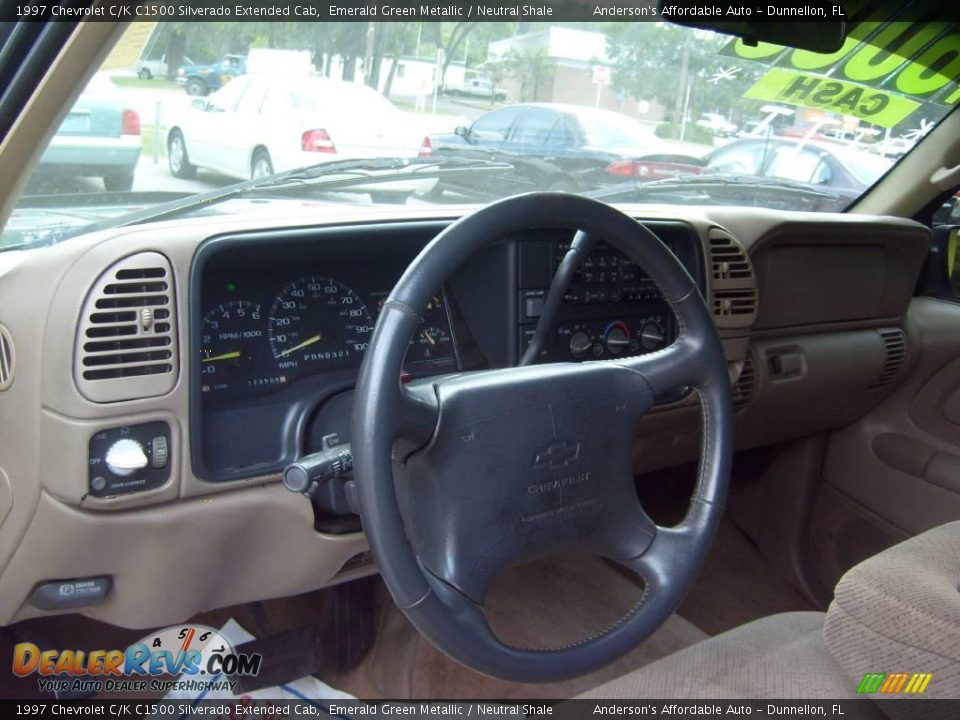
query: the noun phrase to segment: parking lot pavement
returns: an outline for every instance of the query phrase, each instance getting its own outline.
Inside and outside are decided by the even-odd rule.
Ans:
[[[481,116],[503,104],[492,105],[474,100],[463,98],[455,98],[441,95],[437,97],[436,112],[437,116],[452,116],[469,124]],[[396,96],[391,98],[400,108],[432,115],[433,105],[433,96],[428,96],[418,105],[418,98],[411,96]]]
[[[188,180],[176,178],[170,173],[166,159],[161,156],[155,165],[151,155],[141,155],[135,173],[133,191],[162,191],[196,193],[204,192],[238,182],[238,180],[204,170],[199,170],[196,179]]]

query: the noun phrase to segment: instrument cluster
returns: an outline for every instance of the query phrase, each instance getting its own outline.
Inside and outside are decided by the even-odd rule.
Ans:
[[[328,272],[329,268],[284,268],[278,274],[237,271],[215,279],[206,285],[199,346],[200,388],[205,403],[279,392],[302,379],[331,371],[357,369],[370,342],[375,322],[393,284],[405,266],[392,273],[365,264],[361,272]],[[457,370],[458,362],[444,290],[433,296],[411,341],[404,367],[412,376],[424,376]]]

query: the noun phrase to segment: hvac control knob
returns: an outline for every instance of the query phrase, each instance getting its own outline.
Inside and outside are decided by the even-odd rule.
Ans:
[[[612,355],[619,355],[629,348],[630,344],[630,329],[624,322],[615,322],[610,325],[605,335],[605,342],[608,352]]]
[[[123,438],[114,442],[108,449],[104,459],[108,469],[115,475],[124,477],[132,474],[146,467],[149,461],[142,446],[138,441],[128,438]]]
[[[592,346],[593,342],[587,333],[582,331],[578,331],[571,336],[569,345],[571,355],[576,359],[580,359],[585,358]]]
[[[661,325],[655,321],[649,321],[642,326],[641,335],[641,345],[643,349],[649,351],[661,348],[665,340],[664,331]]]

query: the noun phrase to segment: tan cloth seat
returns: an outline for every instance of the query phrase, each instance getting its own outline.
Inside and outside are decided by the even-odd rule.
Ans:
[[[862,679],[866,673],[933,673],[923,694],[925,698],[960,698],[960,522],[953,522],[930,530],[897,545],[857,565],[839,580],[824,626],[825,645],[851,678]]]
[[[853,568],[839,581],[829,613],[786,613],[757,620],[692,646],[581,695],[586,699],[737,699],[834,699],[857,698],[856,689],[866,673],[934,673],[923,696],[931,698],[960,698],[960,521],[935,528],[881,553]],[[883,717],[873,702],[858,703],[858,717]],[[910,706],[904,703],[884,704],[886,713],[895,716]]]
[[[856,688],[842,668],[833,660],[822,639],[824,614],[815,612],[794,612],[771,616],[744,625],[687,648],[592,690],[580,697],[588,699],[716,699],[839,699],[856,697]]]

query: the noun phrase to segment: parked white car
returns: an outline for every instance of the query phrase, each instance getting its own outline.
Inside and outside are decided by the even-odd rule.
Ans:
[[[328,160],[375,157],[415,157],[424,136],[423,129],[409,116],[372,88],[362,85],[319,77],[294,77],[248,74],[236,78],[208,97],[194,99],[169,126],[167,141],[169,168],[174,177],[191,178],[200,167],[238,178],[255,178]]]
[[[492,99],[499,102],[504,102],[507,98],[506,90],[496,87],[491,79],[481,78],[476,78],[466,81],[463,85],[444,88],[444,93],[453,96],[461,96],[488,99]]]
[[[889,158],[899,158],[911,150],[914,146],[915,142],[902,137],[891,137],[880,141],[868,147],[869,150],[873,152]]]
[[[732,137],[736,135],[738,129],[736,125],[723,116],[717,113],[704,113],[696,123],[696,125],[707,130],[712,134],[719,137]]]
[[[136,70],[138,76],[144,80],[149,80],[155,78],[166,78],[169,68],[165,53],[158,58],[142,59],[137,63]],[[182,65],[191,65],[195,63],[188,57],[184,56],[181,62]]]

